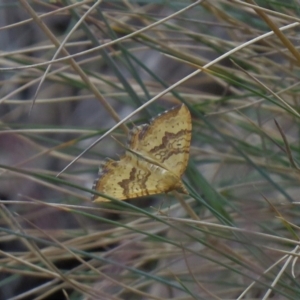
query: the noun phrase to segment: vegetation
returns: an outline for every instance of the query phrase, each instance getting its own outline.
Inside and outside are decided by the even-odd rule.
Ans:
[[[298,252],[299,208],[299,113],[298,84],[300,57],[298,49],[299,7],[292,1],[186,1],[21,1],[1,4],[2,18],[0,37],[2,47],[0,69],[1,82],[0,101],[1,124],[0,145],[1,190],[0,261],[1,270],[0,283],[3,299],[273,299],[300,299]],[[91,202],[91,187],[100,164],[107,156],[116,159],[125,151],[116,140],[124,144],[130,127],[149,122],[150,118],[182,101],[189,107],[193,121],[192,141],[189,164],[183,178],[190,195],[171,193],[132,200],[96,204]]]

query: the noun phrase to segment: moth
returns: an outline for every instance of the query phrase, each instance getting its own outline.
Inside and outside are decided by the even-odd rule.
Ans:
[[[149,124],[144,124],[133,128],[128,135],[127,146],[128,150],[116,161],[109,159],[100,167],[98,177],[94,182],[93,189],[107,195],[120,200],[125,200],[147,195],[151,195],[165,193],[174,190],[184,193],[188,193],[181,179],[188,163],[191,138],[192,125],[190,112],[186,106],[182,104],[164,112],[151,120]],[[96,202],[108,202],[106,198],[94,195],[92,199]]]

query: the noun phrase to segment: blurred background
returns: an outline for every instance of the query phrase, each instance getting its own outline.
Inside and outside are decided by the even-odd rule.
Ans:
[[[0,299],[300,299],[298,258],[299,194],[299,111],[298,82],[300,61],[298,3],[293,1],[183,1],[8,1],[2,0],[0,14],[0,119],[0,194],[1,198],[0,239]],[[91,190],[99,167],[106,157],[116,160],[126,151],[117,141],[125,144],[130,129],[137,125],[149,123],[152,117],[181,103],[185,103],[191,111],[193,126],[189,163],[183,178],[190,195],[174,193],[144,197],[127,201],[95,204],[91,200]],[[94,142],[120,121],[139,108],[137,112],[110,133],[57,177],[59,173]]]

